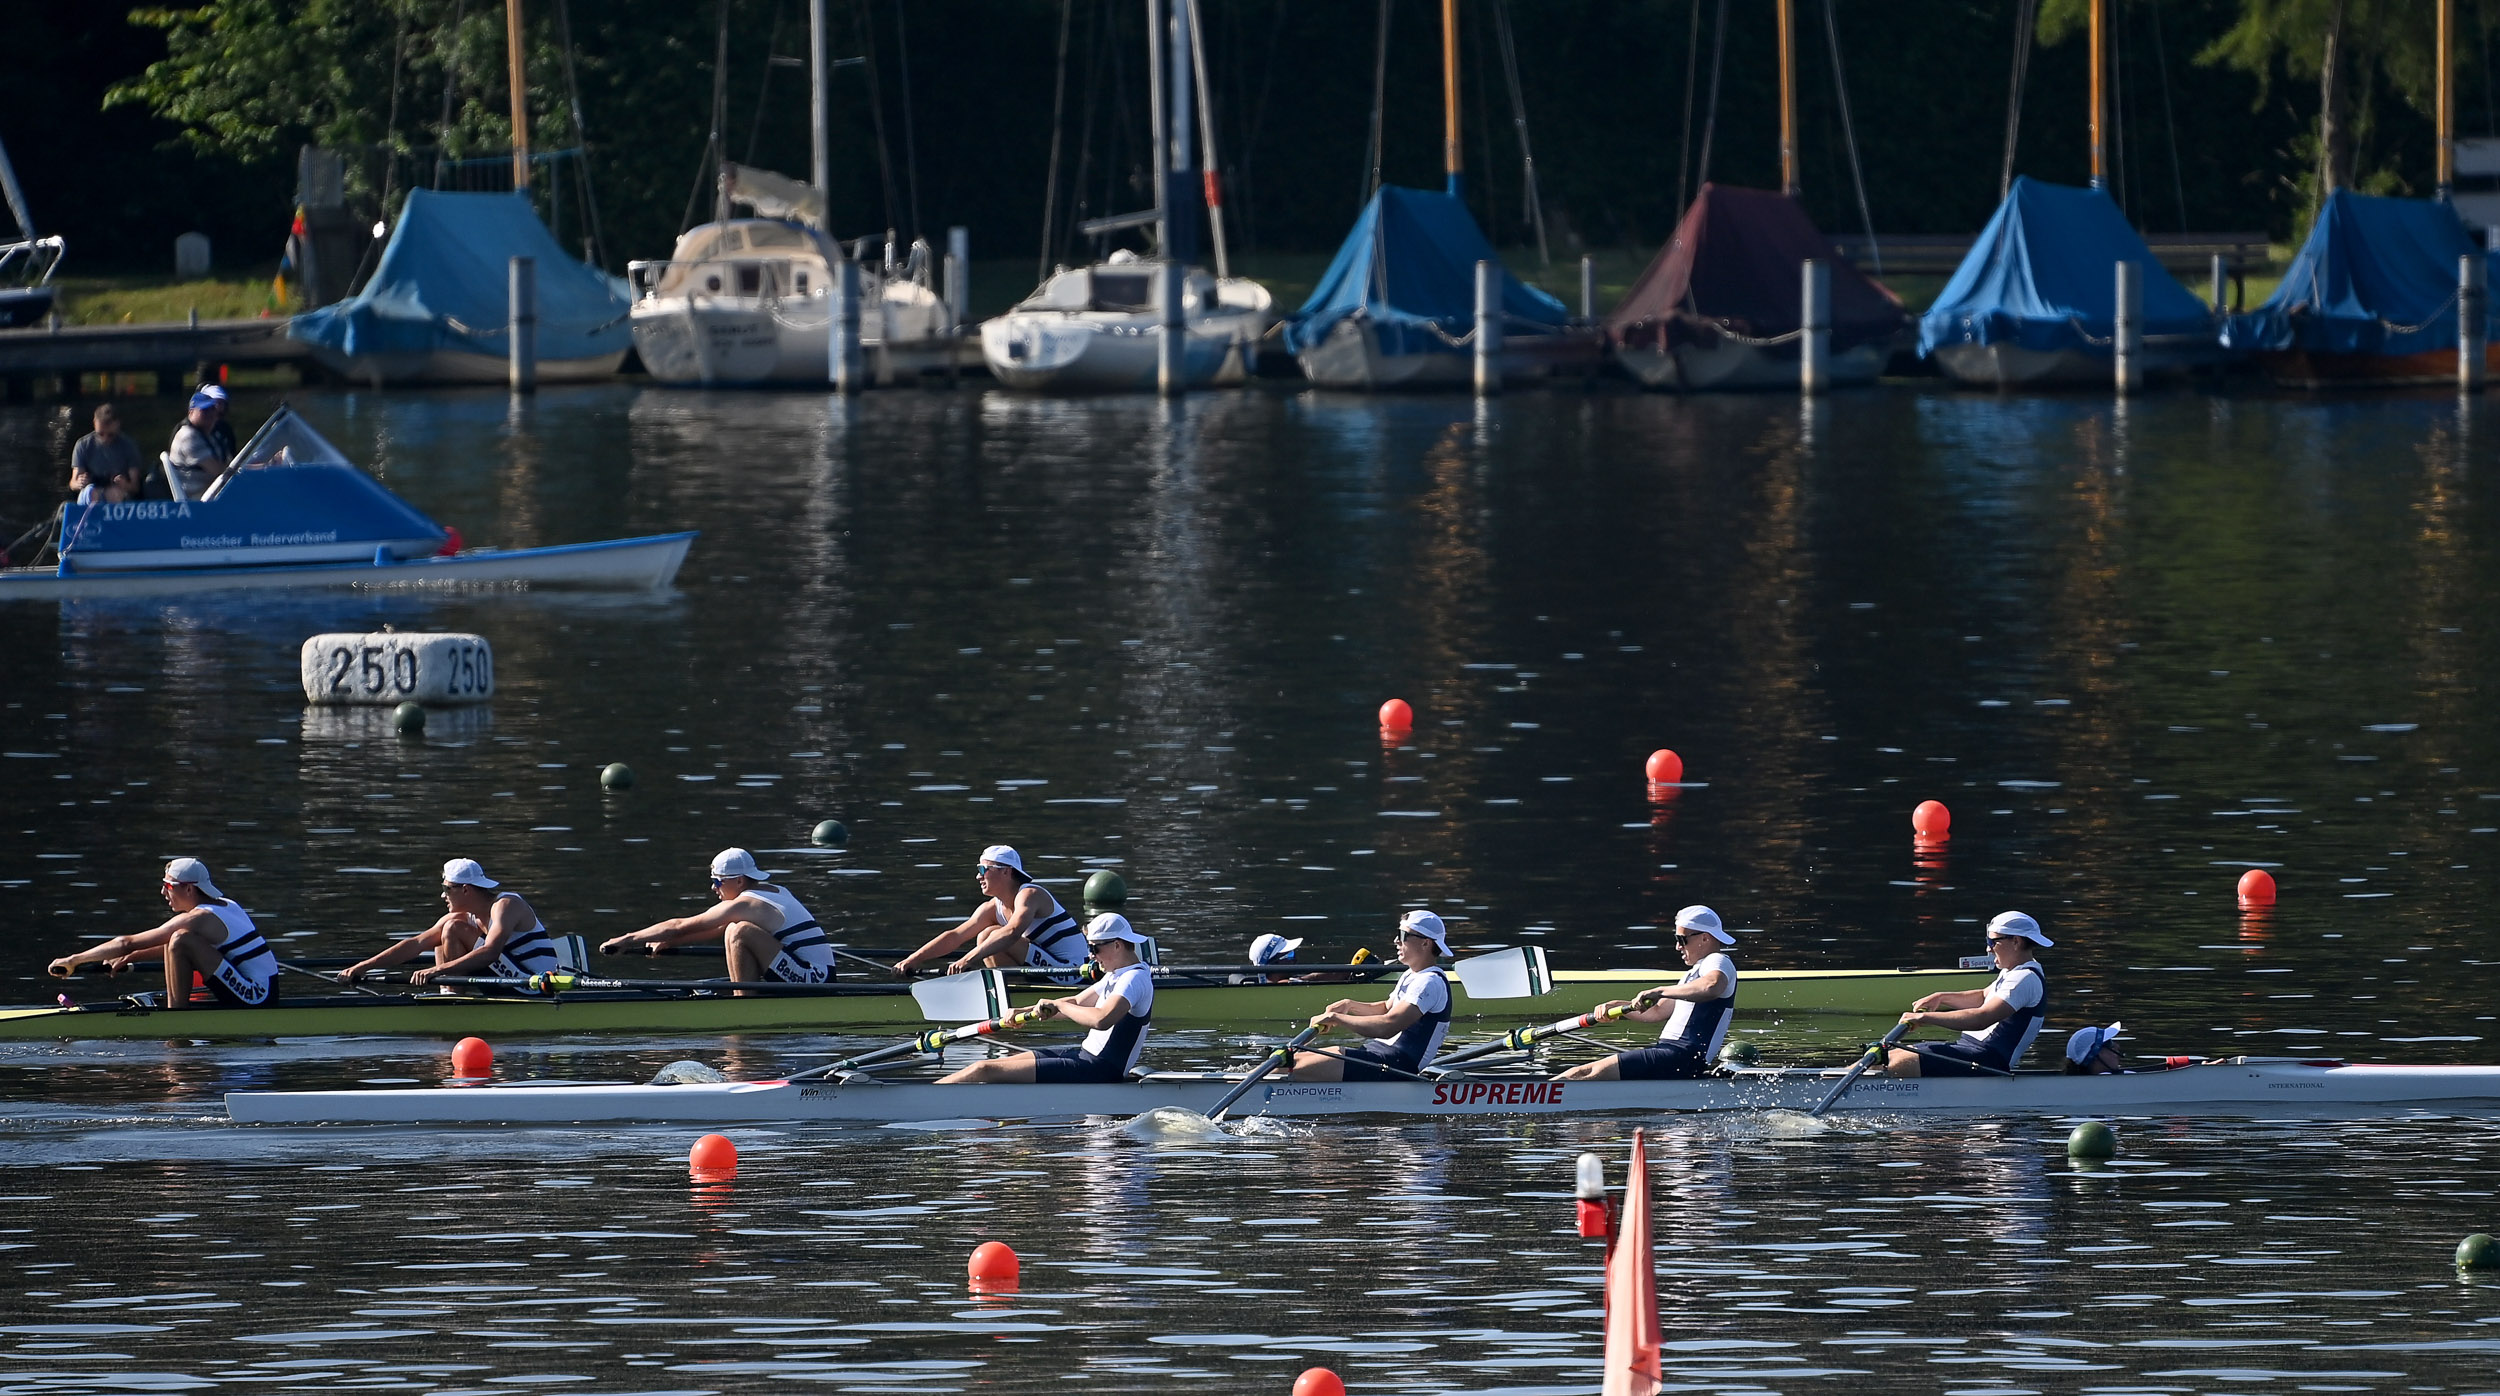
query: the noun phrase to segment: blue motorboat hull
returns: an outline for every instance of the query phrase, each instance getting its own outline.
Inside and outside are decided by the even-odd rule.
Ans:
[[[673,580],[696,533],[692,531],[636,538],[505,551],[484,548],[445,556],[294,565],[167,568],[148,570],[81,571],[74,552],[67,567],[0,569],[0,600],[58,600],[91,597],[199,594],[204,591],[295,588],[507,585],[636,590],[665,589]]]

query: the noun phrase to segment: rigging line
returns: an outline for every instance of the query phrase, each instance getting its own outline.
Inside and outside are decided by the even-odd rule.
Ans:
[[[1699,184],[1705,185],[1709,183],[1712,149],[1714,140],[1727,25],[1727,0],[1718,0],[1715,23],[1712,65],[1703,136],[1698,167]]]
[[[1365,206],[1380,186],[1383,157],[1383,126],[1385,99],[1385,82],[1393,0],[1379,0],[1377,13],[1375,79],[1367,145],[1366,175],[1357,207]]]
[[[1089,8],[1088,71],[1082,88],[1085,98],[1077,148],[1077,167],[1071,183],[1072,201],[1070,233],[1094,207],[1087,193],[1092,161],[1092,144],[1104,56],[1105,20],[1101,5]],[[1068,240],[1063,240],[1053,249],[1054,253],[1066,250]]]
[[[905,170],[909,218],[908,229],[911,240],[916,241],[921,237],[921,228],[916,153],[916,125],[903,0],[895,0],[898,53],[898,70],[900,74],[903,129],[906,149]]]
[[[2110,0],[2113,11],[2107,54],[2111,134],[2108,146],[2111,169],[2109,182],[2121,209],[2133,221],[2130,185],[2134,167],[2126,157],[2125,87],[2122,72],[2124,7],[2120,0]]]
[[[1062,0],[1057,52],[1057,65],[1054,89],[1053,116],[1041,240],[1037,264],[1037,284],[1048,277],[1055,223],[1063,131],[1064,102],[1066,87],[1068,53],[1074,0]]]
[[[593,182],[590,155],[575,63],[575,49],[569,21],[569,0],[555,0],[569,110],[572,118],[574,144],[582,153],[578,160],[577,196],[582,204],[595,263],[603,268],[607,266],[602,222]]]
[[[1187,8],[1190,51],[1188,57],[1196,83],[1202,183],[1206,194],[1205,204],[1218,279],[1230,277],[1221,195],[1221,162],[1217,152],[1214,109],[1215,96],[1210,84],[1205,55],[1206,39],[1198,0],[1177,0]]]
[[[2015,40],[2011,68],[2005,130],[2005,139],[2000,184],[2000,202],[2008,197],[2015,164],[2032,37],[2036,24],[2036,0],[2021,0],[2017,10]]]
[[[1835,14],[1836,0],[1823,0],[1824,23],[1831,60],[1833,78],[1841,116],[1853,183],[1875,275],[1881,277],[1883,273],[1882,253],[1875,232],[1863,177],[1858,144],[1855,138],[1852,111],[1847,90]]]
[[[1493,8],[1502,61],[1513,111],[1514,126],[1522,154],[1524,194],[1527,214],[1536,234],[1540,265],[1551,265],[1546,228],[1530,142],[1522,88],[1518,73],[1513,32],[1508,13],[1508,0],[1495,0]]]
[[[1477,104],[1475,126],[1479,133],[1479,168],[1487,173],[1487,178],[1469,182],[1469,188],[1482,188],[1486,212],[1483,225],[1488,231],[1488,240],[1498,236],[1500,217],[1498,206],[1498,183],[1489,176],[1494,167],[1490,137],[1492,126],[1487,97],[1488,85],[1484,71],[1484,51],[1487,46],[1480,33],[1466,42],[1467,57],[1473,66],[1471,87]],[[1481,30],[1483,22],[1479,6],[1476,27]]]
[[[877,145],[885,226],[890,229],[895,225],[897,200],[880,90],[871,0],[859,0],[856,9],[861,28],[866,83]]]
[[[1703,0],[1691,0],[1687,63],[1685,73],[1683,99],[1683,123],[1679,146],[1679,168],[1677,202],[1674,212],[1679,220],[1690,198],[1689,178],[1692,160],[1692,119],[1701,13]]]
[[[760,141],[761,129],[767,109],[770,83],[775,65],[778,42],[787,8],[780,4],[775,4],[765,52],[765,59],[756,97],[755,115],[751,124],[749,140],[741,163],[753,166]]]
[[[2492,28],[2484,0],[2476,0],[2476,18],[2481,40],[2480,51],[2486,108],[2487,136],[2500,137],[2500,106],[2495,105],[2491,51]]]
[[[2183,233],[2190,230],[2185,209],[2183,180],[2180,165],[2174,108],[2166,59],[2166,45],[2162,31],[2159,5],[2153,5],[2150,10],[2160,84],[2179,229]]]
[[[1257,99],[1254,104],[1249,129],[1243,141],[1240,169],[1243,196],[1241,200],[1243,232],[1246,252],[1257,252],[1256,226],[1252,215],[1257,203],[1247,195],[1256,188],[1252,156],[1263,128],[1276,67],[1276,55],[1287,10],[1286,0],[1277,0],[1272,21]]]
[[[444,73],[444,86],[433,186],[440,190],[448,167],[447,160],[451,145],[451,128],[458,74],[458,35],[465,17],[465,0],[456,0],[453,20],[449,31],[451,42],[448,51],[442,54]]]

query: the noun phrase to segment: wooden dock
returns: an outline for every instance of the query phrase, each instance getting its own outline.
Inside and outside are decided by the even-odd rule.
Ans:
[[[80,374],[150,372],[157,374],[160,392],[179,392],[200,381],[214,381],[221,366],[254,367],[311,362],[306,345],[287,338],[286,318],[51,327],[0,331],[0,393],[9,401],[29,401],[45,379],[73,390]]]

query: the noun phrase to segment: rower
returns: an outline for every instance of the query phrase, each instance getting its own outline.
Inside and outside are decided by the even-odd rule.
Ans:
[[[2016,910],[1999,913],[1987,926],[1987,947],[1999,972],[1985,990],[1943,992],[1922,997],[1899,1020],[1904,1024],[1962,1030],[1959,1039],[1950,1043],[1922,1043],[1890,1050],[1884,1072],[1895,1077],[1958,1077],[2011,1074],[2038,1031],[2045,1011],[2045,977],[2032,949],[2054,945],[2033,918]]]
[[[2113,1044],[2123,1036],[2123,1024],[2114,1022],[2107,1027],[2087,1026],[2071,1034],[2066,1047],[2065,1073],[2070,1075],[2123,1073],[2127,1070],[2123,1057]]]
[[[453,858],[442,866],[441,897],[447,913],[425,930],[339,972],[340,982],[351,983],[380,968],[407,962],[431,951],[434,964],[410,973],[410,984],[423,985],[443,975],[473,975],[519,979],[564,968],[552,935],[529,902],[518,893],[506,891],[472,858]]]
[[[1139,958],[1146,939],[1119,913],[1102,913],[1086,926],[1084,936],[1104,976],[1076,995],[1041,1001],[1044,1016],[1062,1017],[1090,1031],[1080,1046],[1038,1049],[975,1062],[941,1079],[940,1084],[977,1083],[1115,1083],[1124,1081],[1138,1060],[1150,1021],[1154,987],[1152,969]]]
[[[1305,942],[1305,938],[1290,938],[1271,932],[1254,937],[1247,950],[1249,964],[1263,968],[1276,965],[1281,968],[1245,978],[1244,982],[1289,982],[1291,965],[1296,953]]]
[[[219,891],[203,861],[183,856],[166,864],[159,892],[175,914],[154,929],[109,939],[98,946],[53,960],[47,968],[52,975],[67,977],[83,964],[101,963],[117,974],[148,952],[160,952],[163,964],[165,1009],[184,1009],[190,1005],[193,977],[197,974],[220,1004],[236,1007],[258,1007],[276,1000],[279,966],[274,952],[244,909]]]
[[[952,974],[980,968],[1038,968],[1061,972],[1063,980],[1084,962],[1085,936],[1074,916],[1028,874],[1017,851],[1008,845],[994,845],[982,850],[975,881],[987,899],[964,921],[940,934],[893,966],[895,974],[906,976],[947,956],[946,972]]]
[[[601,945],[604,954],[640,947],[653,955],[673,945],[718,939],[724,946],[729,978],[736,982],[830,983],[836,966],[830,940],[812,914],[783,887],[769,881],[748,850],[731,847],[720,852],[710,863],[711,886],[718,903],[698,915],[661,921],[638,931],[614,937]]]
[[[1735,944],[1714,909],[1698,904],[1680,909],[1675,919],[1679,952],[1688,969],[1676,985],[1651,989],[1632,1001],[1612,1001],[1599,1010],[1620,1010],[1625,1018],[1645,1022],[1666,1022],[1656,1045],[1603,1057],[1560,1073],[1554,1080],[1681,1080],[1702,1077],[1714,1062],[1731,1022],[1738,984],[1737,967],[1721,947]]]
[[[1438,961],[1451,955],[1442,918],[1427,910],[1411,910],[1399,920],[1395,957],[1406,967],[1388,999],[1377,1002],[1339,1000],[1311,1020],[1316,1027],[1340,1026],[1368,1040],[1343,1053],[1306,1051],[1295,1054],[1289,1073],[1296,1081],[1347,1082],[1404,1080],[1417,1076],[1440,1048],[1451,1023],[1453,1002],[1448,976]]]

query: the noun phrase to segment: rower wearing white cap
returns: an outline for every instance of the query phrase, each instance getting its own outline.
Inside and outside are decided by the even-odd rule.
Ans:
[[[1139,958],[1145,939],[1117,912],[1097,915],[1083,933],[1104,975],[1077,995],[1041,1001],[1046,1016],[1060,1017],[1090,1030],[1082,1045],[1022,1052],[976,1062],[942,1078],[940,1083],[1114,1083],[1122,1081],[1137,1062],[1150,1022],[1154,988],[1152,969]]]
[[[1559,1080],[1658,1080],[1699,1078],[1717,1057],[1733,1017],[1738,981],[1736,965],[1722,948],[1736,943],[1714,910],[1701,904],[1680,909],[1675,919],[1679,952],[1688,969],[1676,985],[1653,988],[1631,1000],[1609,1002],[1600,1008],[1620,1009],[1629,1020],[1666,1023],[1655,1046],[1630,1050],[1576,1066],[1558,1075]]]
[[[1305,942],[1305,938],[1287,938],[1279,933],[1261,933],[1248,946],[1248,963],[1258,967],[1277,966],[1289,967],[1299,949]],[[1289,976],[1281,973],[1269,973],[1258,976],[1258,982],[1277,982]]]
[[[602,953],[617,953],[639,947],[654,954],[671,945],[716,940],[724,945],[728,975],[733,981],[821,984],[834,978],[834,959],[830,939],[814,916],[784,888],[769,881],[748,850],[730,847],[717,854],[709,867],[716,905],[693,916],[665,920],[603,942]]]
[[[1073,972],[1085,959],[1085,934],[1073,914],[1027,873],[1018,851],[1007,845],[993,845],[982,850],[975,879],[986,899],[967,919],[938,935],[893,966],[895,973],[904,976],[946,958],[948,974],[987,967],[1007,968],[1030,967]]]
[[[2123,1037],[2123,1024],[2114,1022],[2107,1027],[2087,1026],[2071,1034],[2066,1047],[2066,1074],[2113,1074],[2127,1071],[2123,1057],[2113,1044]]]
[[[1994,917],[1987,927],[1987,946],[1999,972],[1985,990],[1942,992],[1920,998],[1901,1018],[1901,1023],[1961,1030],[1961,1037],[1951,1043],[1921,1043],[1891,1050],[1884,1071],[1895,1077],[1960,1077],[2012,1073],[2039,1030],[2045,1010],[2045,977],[2033,950],[2054,945],[2030,915],[2009,910]]]
[[[1386,1001],[1339,1000],[1313,1019],[1314,1025],[1342,1027],[1368,1040],[1344,1052],[1297,1052],[1291,1066],[1292,1079],[1303,1081],[1381,1081],[1409,1079],[1421,1072],[1441,1046],[1452,1020],[1453,999],[1448,974],[1438,961],[1451,955],[1442,918],[1427,910],[1411,910],[1399,920],[1396,956],[1406,968]]]
[[[503,891],[475,859],[453,858],[443,864],[441,894],[447,913],[425,930],[339,972],[341,982],[352,982],[373,971],[433,953],[434,965],[411,972],[410,983],[422,985],[444,974],[519,978],[563,968],[554,941],[530,903],[517,892]]]
[[[65,977],[82,964],[103,963],[116,973],[147,952],[158,952],[163,962],[165,1008],[185,1009],[189,1004],[194,973],[198,974],[220,1004],[239,1007],[265,1006],[276,998],[277,958],[246,912],[216,887],[204,862],[185,856],[167,863],[159,891],[174,914],[159,926],[136,934],[116,937],[89,949],[52,960],[47,971]]]

